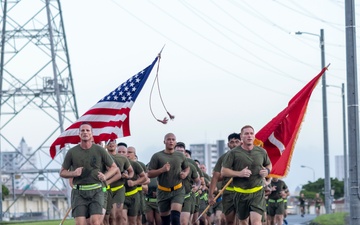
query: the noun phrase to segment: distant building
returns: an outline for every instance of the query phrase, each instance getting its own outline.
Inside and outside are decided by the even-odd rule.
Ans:
[[[19,190],[15,189],[14,192],[10,191],[10,195],[8,196],[2,201],[3,217],[4,220],[40,220],[59,219],[63,218],[69,208],[67,203],[66,192],[65,190],[22,190],[24,189]]]
[[[27,170],[36,168],[36,159],[34,155],[32,155],[32,150],[27,144],[23,137],[20,142],[19,146],[15,152],[11,152],[1,151],[1,161],[2,169],[3,173],[1,178],[4,185],[8,187],[9,190],[16,189],[35,189],[35,182],[33,182],[38,174],[22,174],[21,171],[25,171]]]
[[[224,140],[218,140],[217,142],[216,140],[216,144],[190,144],[190,149],[192,153],[192,159],[198,159],[201,164],[205,164],[207,169],[207,173],[211,176],[213,168],[214,168],[217,161],[220,156],[225,153],[228,149],[226,145]]]
[[[344,156],[342,155],[338,155],[336,156],[335,157],[335,176],[339,181],[344,180],[345,175],[344,172]]]

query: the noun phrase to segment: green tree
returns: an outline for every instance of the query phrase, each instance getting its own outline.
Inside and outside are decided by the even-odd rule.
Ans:
[[[9,195],[9,189],[4,185],[2,185],[2,199],[3,201],[5,197]]]
[[[319,193],[322,198],[324,199],[324,179],[321,178],[314,182],[309,182],[301,188],[304,190],[300,191],[309,199],[311,198],[313,199],[314,198],[316,193]],[[342,181],[340,181],[336,178],[331,178],[331,189],[335,191],[334,194],[334,199],[338,199],[339,198],[344,197],[344,182]]]

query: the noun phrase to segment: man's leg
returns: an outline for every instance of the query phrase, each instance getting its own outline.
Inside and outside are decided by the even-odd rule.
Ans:
[[[181,213],[180,213],[182,208],[182,204],[176,203],[172,203],[171,206],[171,210],[170,214],[171,224],[174,225],[180,225],[180,217]]]
[[[75,224],[78,225],[86,225],[87,223],[86,222],[86,218],[84,217],[75,217]]]

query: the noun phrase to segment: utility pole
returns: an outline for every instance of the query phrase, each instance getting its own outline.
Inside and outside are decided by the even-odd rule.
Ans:
[[[332,204],[331,190],[330,167],[329,152],[328,127],[327,101],[327,97],[326,88],[327,88],[326,81],[326,74],[324,73],[322,77],[322,94],[323,116],[323,124],[324,146],[324,160],[325,178],[324,182],[325,186],[325,206],[326,212],[328,215],[331,211],[331,202]],[[325,66],[325,50],[324,35],[324,31],[322,28],[320,31],[320,37],[321,59],[321,67],[324,68]]]
[[[356,42],[355,8],[355,0],[345,0],[345,20],[346,42],[346,55],[347,77],[347,103],[348,111],[348,138],[349,160],[349,182],[350,214],[350,225],[356,225],[360,224],[360,191],[359,187],[360,175],[360,161],[359,130],[359,118],[358,95],[357,65]]]

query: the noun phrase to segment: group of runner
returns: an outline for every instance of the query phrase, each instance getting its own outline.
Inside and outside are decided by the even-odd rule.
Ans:
[[[59,175],[64,178],[69,178],[72,189],[71,203],[72,213],[77,225],[96,225],[105,224],[138,225],[142,224],[157,225],[200,225],[221,224],[282,225],[284,217],[286,200],[288,193],[287,186],[282,180],[268,178],[272,167],[269,157],[264,149],[253,144],[255,138],[254,129],[248,125],[242,128],[240,133],[229,134],[228,143],[229,150],[219,158],[211,176],[206,173],[206,166],[191,158],[191,153],[183,142],[177,142],[176,137],[173,133],[169,133],[164,136],[164,149],[153,154],[147,165],[138,161],[135,148],[122,143],[116,143],[116,140],[109,140],[105,146],[106,150],[93,142],[92,126],[88,123],[83,123],[79,128],[81,142],[67,152]]]

